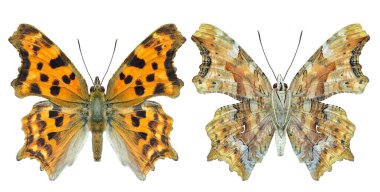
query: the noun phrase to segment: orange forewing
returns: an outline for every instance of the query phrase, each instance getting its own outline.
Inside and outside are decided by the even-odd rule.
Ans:
[[[60,49],[40,31],[31,25],[21,24],[18,29],[9,40],[18,51],[22,60],[22,64],[20,68],[18,77],[12,81],[12,85],[15,89],[15,92],[18,97],[23,97],[31,95],[35,95],[45,97],[58,104],[65,105],[76,103],[84,103],[88,101],[88,92],[86,82],[74,66]]]
[[[178,48],[185,42],[185,38],[180,33],[172,23],[161,27],[154,32],[143,41],[126,59],[108,83],[106,98],[109,103],[114,103],[123,102],[132,105],[140,103],[147,98],[159,95],[163,95],[173,97],[178,97],[180,88],[183,86],[183,82],[177,78],[176,69],[173,65],[173,59]]]

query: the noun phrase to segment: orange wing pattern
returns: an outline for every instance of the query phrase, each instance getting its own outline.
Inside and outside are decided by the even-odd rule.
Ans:
[[[173,97],[178,97],[180,88],[183,86],[183,82],[177,78],[176,69],[173,65],[173,60],[177,50],[185,41],[185,39],[173,24],[168,24],[159,28],[145,39],[126,59],[109,82],[107,88],[106,98],[109,103],[116,103],[120,102],[127,103],[130,105],[135,105],[140,103],[146,99],[154,96],[163,95]]]
[[[158,103],[151,101],[146,101],[138,105],[131,107],[120,106],[117,104],[112,106],[112,110],[109,115],[110,128],[107,130],[110,141],[112,145],[123,165],[130,166],[131,168],[139,179],[144,180],[148,172],[154,168],[154,164],[158,159],[162,159],[168,157],[177,161],[178,157],[176,152],[172,147],[169,141],[169,135],[172,129],[172,125],[173,121],[171,117],[166,114]]]
[[[299,71],[293,80],[289,89],[294,97],[303,97],[311,99],[323,100],[335,94],[342,93],[362,93],[364,90],[369,80],[361,71],[361,66],[359,63],[359,57],[362,49],[366,42],[370,39],[367,33],[363,31],[360,24],[352,24],[342,29],[336,33],[322,45]]]
[[[21,24],[17,30],[9,40],[18,51],[22,60],[22,64],[20,68],[18,77],[11,82],[15,90],[16,96],[21,97],[32,95],[42,96],[57,104],[64,105],[68,105],[76,103],[86,103],[88,100],[88,92],[86,82],[74,66],[60,49],[49,39],[41,32],[33,26],[25,24]]]
[[[58,176],[65,166],[69,166],[72,164],[83,145],[88,131],[85,127],[85,119],[86,117],[81,114],[85,114],[81,107],[75,108],[64,108],[47,101],[43,101],[34,105],[32,111],[22,119],[22,127],[25,134],[25,144],[19,152],[17,156],[17,161],[28,157],[39,161],[41,165],[41,170],[45,170],[49,176],[52,181]]]

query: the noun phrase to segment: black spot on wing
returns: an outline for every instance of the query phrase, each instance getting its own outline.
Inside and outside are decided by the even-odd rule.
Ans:
[[[154,90],[154,94],[159,94],[164,93],[164,90],[165,88],[163,83],[158,83],[155,88]]]
[[[141,85],[134,87],[134,88],[136,95],[140,96],[144,94],[145,90],[146,89],[142,86]]]
[[[35,45],[34,44],[32,48],[35,53],[36,55],[37,53],[40,49],[40,47]]]
[[[122,71],[119,76],[120,80],[124,80],[125,79],[125,75]]]
[[[154,147],[156,147],[158,144],[158,142],[156,138],[151,138],[150,141],[150,145]]]
[[[74,80],[76,76],[73,72],[72,72],[69,77],[70,77],[71,80]]]
[[[124,79],[124,83],[127,84],[131,83],[133,79],[134,78],[130,75],[129,75]]]
[[[136,67],[141,69],[144,68],[145,64],[146,64],[144,60],[137,57],[137,55],[133,55],[132,59],[131,60],[128,64],[128,66],[131,66]]]
[[[62,77],[62,81],[67,84],[70,84],[71,80],[69,77],[70,76],[65,75],[63,76]]]
[[[38,64],[37,62],[37,69],[40,70],[42,69],[43,65],[40,61]]]
[[[138,132],[139,136],[143,139],[146,140],[147,136],[147,133],[143,132]]]
[[[45,140],[43,138],[39,138],[37,141],[37,145],[40,147],[45,145]]]
[[[138,127],[140,124],[140,119],[138,117],[132,116],[131,117],[132,124],[134,127]]]
[[[146,81],[149,82],[153,82],[155,78],[154,74],[150,74],[146,76]]]
[[[162,46],[160,45],[158,46],[156,46],[155,49],[157,51],[158,55],[160,54],[162,50]]]
[[[41,73],[40,75],[40,79],[42,82],[46,82],[50,79],[49,78],[46,74]]]
[[[55,85],[53,85],[52,87],[51,85],[50,92],[53,96],[55,96],[59,95],[60,89],[60,87]]]
[[[34,94],[41,94],[41,91],[39,85],[37,83],[34,83],[30,84],[30,92]]]
[[[141,80],[139,79],[138,78],[135,82],[136,85],[139,86],[143,84]]]
[[[140,117],[141,118],[146,118],[146,111],[142,110],[143,111],[136,111],[136,116]]]
[[[59,85],[59,81],[56,79],[55,79],[52,84],[55,85]]]
[[[155,62],[153,62],[152,65],[152,69],[157,70],[158,68],[158,64]]]
[[[60,67],[68,65],[64,62],[64,61],[62,57],[59,55],[57,58],[50,60],[49,64],[52,69],[53,69]]]
[[[55,119],[55,126],[57,127],[61,127],[63,125],[63,121],[64,117],[62,116],[58,117]]]
[[[51,132],[49,133],[48,134],[48,140],[50,140],[54,138],[57,134],[57,132]]]
[[[55,111],[51,110],[53,111],[49,111],[49,118],[54,118],[58,116],[58,111]]]

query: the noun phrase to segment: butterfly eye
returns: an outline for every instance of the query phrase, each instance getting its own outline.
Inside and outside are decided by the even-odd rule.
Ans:
[[[100,87],[101,91],[101,92],[105,92],[105,88],[102,86]]]
[[[276,83],[273,85],[273,89],[276,89],[277,87],[277,83]]]
[[[285,89],[288,89],[288,86],[285,82],[284,85]]]
[[[93,85],[90,89],[90,92],[94,92],[95,88],[94,90],[94,86]]]

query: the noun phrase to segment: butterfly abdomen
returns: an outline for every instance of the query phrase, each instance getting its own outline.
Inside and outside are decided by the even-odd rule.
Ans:
[[[89,128],[92,134],[92,144],[94,160],[96,161],[100,161],[101,157],[102,150],[103,136],[103,132],[105,131],[106,125],[106,121],[105,100],[105,96],[104,91],[101,91],[101,89],[96,89],[96,85],[95,88],[91,93],[90,97],[89,114],[88,123],[89,121]]]

